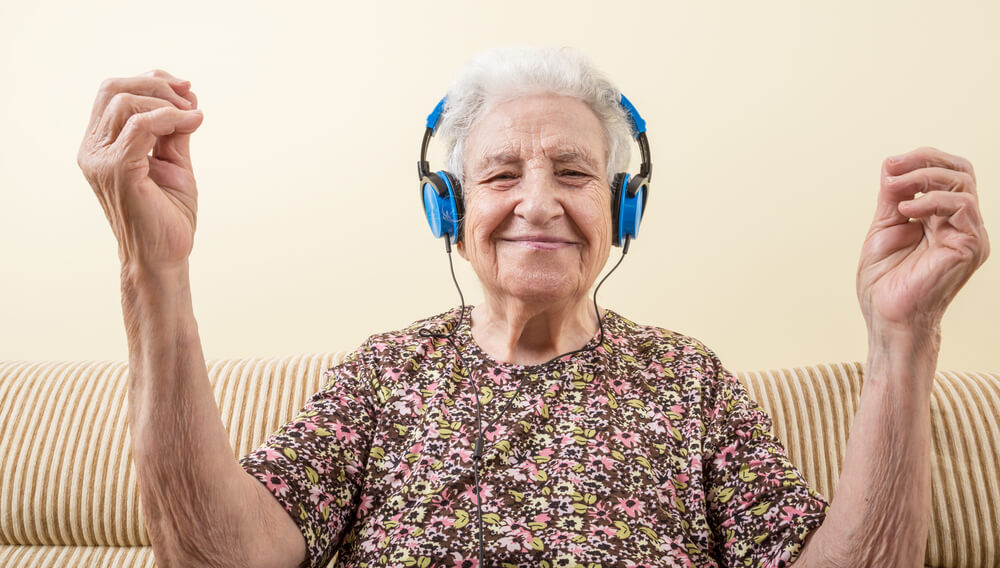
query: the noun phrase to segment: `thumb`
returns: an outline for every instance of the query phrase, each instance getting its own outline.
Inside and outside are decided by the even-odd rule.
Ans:
[[[908,218],[899,211],[899,203],[901,198],[888,189],[887,184],[888,172],[885,163],[883,163],[880,178],[880,189],[877,198],[877,203],[873,223],[873,227],[878,228],[884,228],[897,225],[908,222]]]
[[[200,110],[183,111],[175,108],[164,107],[152,111],[136,114],[129,118],[114,145],[119,146],[127,164],[145,163],[147,156],[160,138],[176,134],[189,134],[195,131],[201,123],[203,117]]]
[[[159,137],[152,150],[152,157],[169,162],[188,170],[192,169],[190,150],[190,136],[202,124],[204,116],[201,110],[189,111],[189,116],[185,116],[185,122],[179,123],[174,133]]]

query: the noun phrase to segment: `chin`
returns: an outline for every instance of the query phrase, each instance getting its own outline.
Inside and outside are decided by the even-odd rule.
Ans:
[[[521,272],[515,276],[502,280],[500,290],[502,294],[530,303],[557,303],[575,300],[586,293],[586,288],[581,287],[577,278],[570,278],[564,273],[540,272]]]

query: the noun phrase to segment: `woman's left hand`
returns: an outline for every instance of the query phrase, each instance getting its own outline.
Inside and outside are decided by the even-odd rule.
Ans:
[[[989,256],[989,242],[979,208],[974,170],[968,160],[931,148],[921,148],[908,153],[888,158],[883,162],[881,184],[875,216],[863,246],[857,277],[857,290],[862,310],[870,331],[896,329],[912,332],[936,330],[947,306],[971,275]]]
[[[847,445],[836,494],[826,519],[799,559],[802,566],[865,566],[886,564],[881,559],[891,559],[894,566],[923,566],[931,507],[931,398],[937,362],[941,319],[949,303],[989,254],[989,243],[979,208],[974,170],[968,160],[927,147],[884,160],[875,215],[863,246],[857,276],[857,292],[869,332],[869,350],[861,393]]]

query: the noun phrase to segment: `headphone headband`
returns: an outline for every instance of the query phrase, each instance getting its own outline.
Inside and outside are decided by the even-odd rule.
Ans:
[[[426,127],[433,131],[436,130],[438,120],[439,120],[444,108],[447,99],[447,95],[442,97],[427,118]]]
[[[638,135],[646,131],[646,125],[645,121],[641,116],[635,107],[627,98],[624,94],[620,94],[619,102],[625,111],[635,132],[634,137],[638,138]]]

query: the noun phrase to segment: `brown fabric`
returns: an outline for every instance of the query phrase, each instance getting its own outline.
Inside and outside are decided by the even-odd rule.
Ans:
[[[304,535],[311,566],[320,567],[339,549],[344,567],[474,565],[479,552],[476,512],[479,507],[486,526],[482,542],[484,566],[530,566],[547,559],[555,566],[788,566],[798,556],[804,539],[825,519],[826,502],[811,490],[771,433],[770,421],[716,357],[697,340],[656,327],[637,324],[610,310],[583,351],[539,365],[516,365],[495,360],[473,341],[468,307],[418,321],[404,330],[375,335],[330,373],[330,380],[297,417],[241,462],[285,507]],[[485,439],[475,481],[476,418],[482,410]]]
[[[772,418],[775,433],[785,446],[791,461],[800,467],[805,477],[814,488],[832,502],[835,495],[836,482],[842,465],[848,436],[861,394],[863,368],[859,362],[786,369],[737,373],[738,379],[746,385],[750,394]]]

